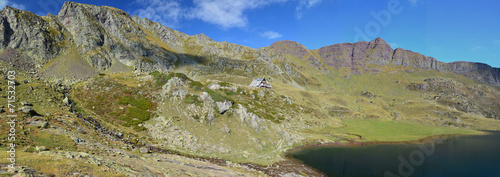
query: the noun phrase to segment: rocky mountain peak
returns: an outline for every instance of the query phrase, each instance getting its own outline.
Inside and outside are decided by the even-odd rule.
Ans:
[[[290,56],[294,56],[300,59],[304,58],[304,56],[308,54],[309,50],[301,44],[294,41],[285,40],[281,41],[278,41],[273,43],[270,47],[270,48],[278,53],[292,55]]]
[[[281,40],[283,41],[277,41],[270,45],[272,46],[269,47],[274,48],[281,48],[285,47],[292,48],[306,48],[303,45],[295,41],[285,40]]]
[[[369,46],[370,44],[373,45],[378,45],[389,46],[390,48],[390,45],[383,39],[379,37],[369,42]]]
[[[39,68],[43,65],[63,54],[72,58],[88,62],[90,66],[100,71],[104,70],[119,71],[137,70],[146,71],[158,70],[165,71],[176,67],[176,63],[194,63],[207,56],[213,58],[260,60],[269,62],[279,58],[290,56],[306,61],[316,68],[325,65],[337,68],[345,67],[357,72],[372,70],[369,67],[389,65],[413,67],[419,69],[458,73],[491,85],[500,85],[500,70],[489,66],[473,63],[456,62],[448,64],[440,62],[433,58],[414,52],[400,48],[393,49],[383,38],[377,38],[368,42],[344,43],[327,46],[314,50],[309,50],[300,43],[293,41],[277,41],[267,48],[255,49],[225,42],[217,42],[204,34],[190,36],[181,32],[174,30],[145,18],[141,19],[136,16],[132,17],[122,10],[111,7],[90,5],[69,1],[64,3],[57,16],[49,15],[41,17],[31,12],[17,9],[9,6],[0,11],[0,50],[6,49],[15,50],[24,55],[24,60],[32,66]]]

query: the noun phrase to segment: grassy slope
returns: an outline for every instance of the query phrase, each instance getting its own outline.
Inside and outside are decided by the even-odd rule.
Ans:
[[[70,47],[60,55],[54,59],[45,64],[41,70],[42,75],[48,78],[57,78],[80,79],[84,79],[88,77],[92,77],[96,76],[98,72],[91,66],[90,66],[88,62],[81,58],[78,51],[74,45]]]

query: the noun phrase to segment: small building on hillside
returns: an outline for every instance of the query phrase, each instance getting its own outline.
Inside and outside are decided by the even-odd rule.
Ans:
[[[267,88],[271,88],[272,86],[267,82],[265,78],[256,78],[258,79],[254,79],[251,83],[250,86],[255,87],[256,87],[263,88],[261,87]]]

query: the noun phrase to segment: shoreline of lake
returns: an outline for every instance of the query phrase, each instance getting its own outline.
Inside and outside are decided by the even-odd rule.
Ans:
[[[437,140],[445,140],[449,139],[452,142],[460,140],[469,139],[483,139],[488,138],[486,135],[498,136],[494,135],[499,131],[479,130],[477,131],[482,133],[478,134],[458,134],[438,135],[430,136],[422,138],[416,140],[404,141],[379,141],[357,142],[341,143],[337,142],[333,143],[320,143],[310,144],[299,146],[289,150],[284,153],[284,157],[291,161],[303,164],[316,171],[321,172],[325,176],[330,173],[321,170],[321,167],[316,168],[316,166],[307,162],[303,159],[299,157],[294,155],[300,154],[303,150],[312,149],[307,153],[318,151],[313,148],[319,148],[326,147],[324,148],[333,147],[333,148],[337,147],[344,148],[342,149],[353,147],[363,147],[371,145],[390,145],[407,144],[413,145],[433,143]],[[344,156],[333,156],[326,154],[324,159],[328,159],[328,156],[333,157],[331,158],[340,157]],[[346,155],[352,154],[349,149]],[[312,156],[318,156],[318,153],[313,153]],[[470,138],[476,136],[482,138]],[[335,161],[343,161],[342,158]],[[319,158],[323,159],[320,154]],[[372,149],[375,147],[370,147],[368,148]],[[376,168],[377,164],[373,167]],[[378,153],[375,154],[380,156]],[[442,144],[441,142],[437,144]],[[323,149],[319,151],[324,151]],[[388,147],[384,146],[382,147]]]

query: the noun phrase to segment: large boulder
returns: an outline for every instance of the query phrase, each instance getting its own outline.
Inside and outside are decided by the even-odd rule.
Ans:
[[[226,101],[228,100],[221,102],[216,102],[216,104],[218,108],[220,114],[224,114],[226,111],[232,107],[233,103],[232,101]]]

